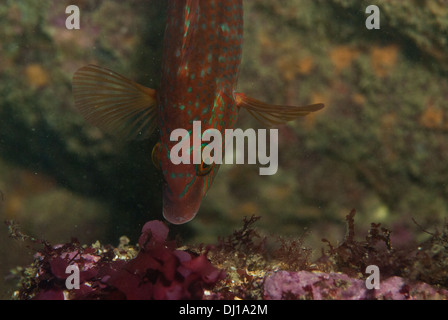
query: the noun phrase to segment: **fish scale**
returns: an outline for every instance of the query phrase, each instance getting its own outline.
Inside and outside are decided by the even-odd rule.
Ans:
[[[209,126],[209,117],[214,116],[213,127],[218,129],[218,114],[222,115],[222,121],[227,123],[232,118],[236,120],[237,109],[233,97],[233,91],[237,81],[242,49],[243,23],[242,1],[200,1],[181,1],[170,2],[168,9],[168,21],[165,34],[161,86],[159,90],[159,96],[164,100],[159,103],[160,108],[172,108],[180,112],[161,112],[165,129],[164,132],[169,136],[173,129],[182,127],[188,122],[201,119],[204,126]],[[220,94],[228,96],[224,100],[215,98]],[[187,47],[185,43],[192,43]]]
[[[292,106],[270,105],[235,91],[242,57],[243,29],[243,0],[170,0],[168,4],[166,27],[163,44],[162,71],[160,87],[156,90],[144,87],[108,69],[91,65],[79,69],[74,75],[73,86],[75,105],[86,120],[106,131],[125,139],[148,138],[157,127],[160,133],[160,140],[153,149],[152,155],[154,164],[162,171],[164,179],[162,184],[163,196],[163,215],[170,223],[179,224],[187,222],[195,217],[202,201],[213,182],[219,169],[219,164],[174,164],[170,156],[172,148],[179,142],[170,139],[174,130],[181,128],[193,134],[193,123],[199,120],[201,124],[201,131],[196,138],[202,139],[202,133],[209,129],[217,129],[224,135],[225,130],[234,128],[240,109],[244,109],[267,126],[282,124],[323,108],[322,103],[302,107]],[[191,148],[190,153],[202,151]],[[223,140],[222,156],[225,153]]]

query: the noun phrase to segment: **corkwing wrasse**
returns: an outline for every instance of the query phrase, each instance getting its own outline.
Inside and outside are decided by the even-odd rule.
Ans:
[[[173,224],[184,224],[194,218],[219,169],[219,164],[182,164],[174,165],[170,159],[170,150],[177,142],[169,140],[172,131],[179,128],[191,129],[194,121],[201,121],[202,132],[212,128],[217,129],[222,133],[235,125],[240,109],[245,109],[256,118],[267,125],[277,125],[321,109],[324,105],[316,104],[302,107],[290,106],[269,105],[235,91],[242,54],[243,28],[243,7],[242,0],[168,0],[167,24],[164,39],[162,74],[160,87],[156,90],[144,87],[108,69],[92,65],[81,68],[74,74],[73,89],[76,106],[87,121],[106,131],[127,139],[148,138],[157,127],[160,132],[160,142],[153,148],[152,157],[155,164],[163,172],[163,216]]]

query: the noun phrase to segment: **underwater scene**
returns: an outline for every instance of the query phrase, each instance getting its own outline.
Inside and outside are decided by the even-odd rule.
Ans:
[[[0,300],[188,300],[443,300],[448,299],[448,2],[444,0],[407,1],[365,0],[2,0],[0,10]],[[200,309],[180,309],[179,314],[193,314]],[[264,309],[251,310],[263,314]]]

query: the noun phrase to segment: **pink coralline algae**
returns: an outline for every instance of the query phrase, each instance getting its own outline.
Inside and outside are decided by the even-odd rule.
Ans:
[[[225,272],[217,269],[210,263],[205,254],[196,256],[188,252],[176,249],[173,242],[166,241],[168,234],[168,228],[161,221],[150,221],[144,225],[139,241],[140,250],[135,258],[128,261],[115,258],[116,254],[113,249],[100,252],[92,247],[82,247],[75,242],[54,247],[47,247],[37,255],[38,275],[34,288],[30,288],[35,292],[34,299],[127,299],[131,300],[162,299],[203,299],[205,288],[210,288],[217,282],[225,277]],[[68,290],[65,283],[68,276],[65,269],[72,264],[76,264],[80,272],[80,288]]]
[[[131,261],[112,276],[107,282],[115,288],[128,299],[199,299],[203,298],[204,286],[212,285],[225,277],[225,273],[213,267],[204,254],[194,257],[189,253],[175,249],[174,243],[165,242],[169,230],[161,221],[152,221],[145,224],[138,244],[142,249],[136,258]]]
[[[192,246],[185,250],[178,249],[174,241],[167,241],[169,229],[162,221],[150,221],[144,225],[137,246],[130,246],[128,238],[120,239],[121,245],[117,248],[98,244],[83,246],[75,240],[63,245],[52,246],[48,242],[23,235],[14,223],[8,224],[11,236],[41,246],[32,265],[22,270],[21,289],[15,292],[14,297],[18,299],[126,299],[130,300],[165,299],[267,300],[305,299],[319,300],[417,300],[448,299],[446,268],[446,256],[448,225],[439,233],[433,233],[431,239],[418,247],[408,246],[398,248],[392,247],[391,231],[373,223],[364,241],[355,239],[354,220],[355,210],[347,216],[349,233],[343,241],[336,246],[325,240],[329,247],[315,263],[310,261],[311,251],[303,247],[303,238],[295,240],[274,239],[260,236],[252,226],[259,218],[253,217],[243,219],[243,227],[228,237],[222,239],[214,246]],[[75,265],[79,271],[79,288],[68,288],[67,267]],[[379,281],[379,289],[369,289],[369,266],[375,266],[378,271],[375,281]]]
[[[364,300],[368,299],[389,300],[440,299],[448,299],[448,291],[443,289],[437,289],[425,283],[419,282],[408,282],[404,279],[400,277],[391,277],[385,280],[380,283],[380,289],[367,289],[365,281],[360,279],[352,278],[345,274],[337,273],[329,273],[302,271],[297,272],[279,271],[270,275],[265,279],[264,292],[264,299],[271,300],[299,299],[320,300]]]

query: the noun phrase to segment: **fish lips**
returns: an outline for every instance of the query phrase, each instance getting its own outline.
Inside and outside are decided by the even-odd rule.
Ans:
[[[202,198],[201,192],[190,192],[181,197],[171,195],[169,191],[167,186],[164,186],[163,194],[163,215],[166,220],[171,223],[178,225],[186,223],[192,220],[196,215],[199,210]]]

